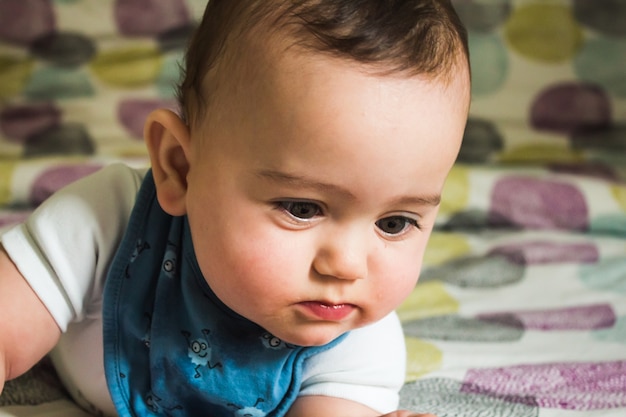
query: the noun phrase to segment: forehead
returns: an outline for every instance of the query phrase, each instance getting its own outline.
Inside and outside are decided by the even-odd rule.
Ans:
[[[342,182],[347,176],[352,177],[352,183],[341,184],[347,188],[367,187],[367,182],[388,180],[393,176],[404,180],[428,178],[433,188],[430,192],[438,192],[457,153],[466,119],[469,94],[468,78],[462,70],[448,82],[416,76],[380,75],[367,68],[340,59],[289,50],[281,55],[277,49],[256,52],[257,56],[240,75],[239,81],[224,98],[222,115],[213,126],[215,148],[202,152],[222,155],[232,161],[259,170],[270,170],[316,178],[329,183]]]

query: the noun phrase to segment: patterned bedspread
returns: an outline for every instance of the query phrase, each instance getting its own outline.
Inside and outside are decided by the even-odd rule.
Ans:
[[[473,103],[461,155],[446,184],[440,217],[428,249],[420,283],[398,311],[404,325],[409,362],[406,383],[401,393],[401,407],[452,417],[621,417],[626,416],[626,83],[626,8],[614,1],[562,0],[455,0],[455,5],[469,28],[473,71]],[[115,160],[141,167],[147,163],[141,140],[143,117],[156,106],[176,107],[172,85],[176,80],[184,43],[207,0],[0,0],[0,228],[21,220],[56,189]],[[0,416],[88,416],[69,400],[47,359],[24,376],[8,383],[0,399]]]

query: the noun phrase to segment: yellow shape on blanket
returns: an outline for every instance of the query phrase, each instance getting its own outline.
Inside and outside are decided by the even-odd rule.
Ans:
[[[33,68],[33,60],[20,60],[10,57],[4,56],[0,56],[0,98],[9,98],[18,95],[23,91],[25,83],[31,75]]]
[[[548,144],[533,144],[515,147],[508,151],[502,154],[499,158],[501,162],[514,163],[556,163],[567,163],[582,162],[584,158],[583,154],[579,151],[575,151],[563,146]]]
[[[430,281],[418,284],[409,296],[399,307],[397,310],[398,315],[401,321],[414,320],[439,315],[443,315],[457,312],[459,308],[459,302],[450,295],[443,284],[437,281]]]
[[[406,337],[405,340],[407,355],[407,359],[406,382],[413,381],[424,375],[441,368],[443,357],[442,351],[432,344],[416,338]]]
[[[111,85],[123,88],[128,88],[139,87],[153,84],[159,75],[163,62],[160,52],[155,47],[149,46],[134,46],[102,52],[92,62],[90,67],[94,74],[102,81]]]
[[[612,193],[617,202],[622,209],[622,210],[626,211],[626,186],[622,185],[615,185],[611,187],[611,189]]]
[[[424,257],[424,266],[435,266],[440,265],[449,260],[457,258],[470,252],[470,245],[466,237],[460,234],[443,232],[433,232],[430,238]]]
[[[465,168],[457,165],[452,168],[449,174],[444,187],[440,209],[440,214],[451,214],[461,210],[467,206],[469,195],[469,181],[468,170]]]
[[[515,9],[505,25],[505,35],[512,49],[527,58],[543,62],[554,63],[564,62],[574,57],[583,45],[583,30],[581,26],[574,18],[570,7],[549,2],[536,2],[529,4],[523,5]]]
[[[12,178],[15,172],[16,163],[4,161],[0,165],[0,205],[4,205],[10,202],[12,195]]]

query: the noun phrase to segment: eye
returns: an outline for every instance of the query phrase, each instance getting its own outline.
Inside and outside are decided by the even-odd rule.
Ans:
[[[283,201],[278,203],[279,207],[281,208],[293,217],[299,220],[309,220],[321,214],[322,211],[319,205],[311,202],[301,201]]]
[[[417,220],[402,216],[391,216],[378,220],[375,224],[384,234],[392,236],[396,236],[406,232],[409,227],[418,227]]]

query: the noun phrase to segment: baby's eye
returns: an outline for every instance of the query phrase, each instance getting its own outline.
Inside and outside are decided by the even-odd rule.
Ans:
[[[319,205],[315,203],[303,201],[283,201],[278,203],[280,207],[293,217],[300,220],[309,220],[321,214],[322,211]]]
[[[408,227],[417,227],[418,225],[417,220],[402,216],[391,216],[379,220],[375,223],[378,228],[386,235],[395,236],[407,231]]]

